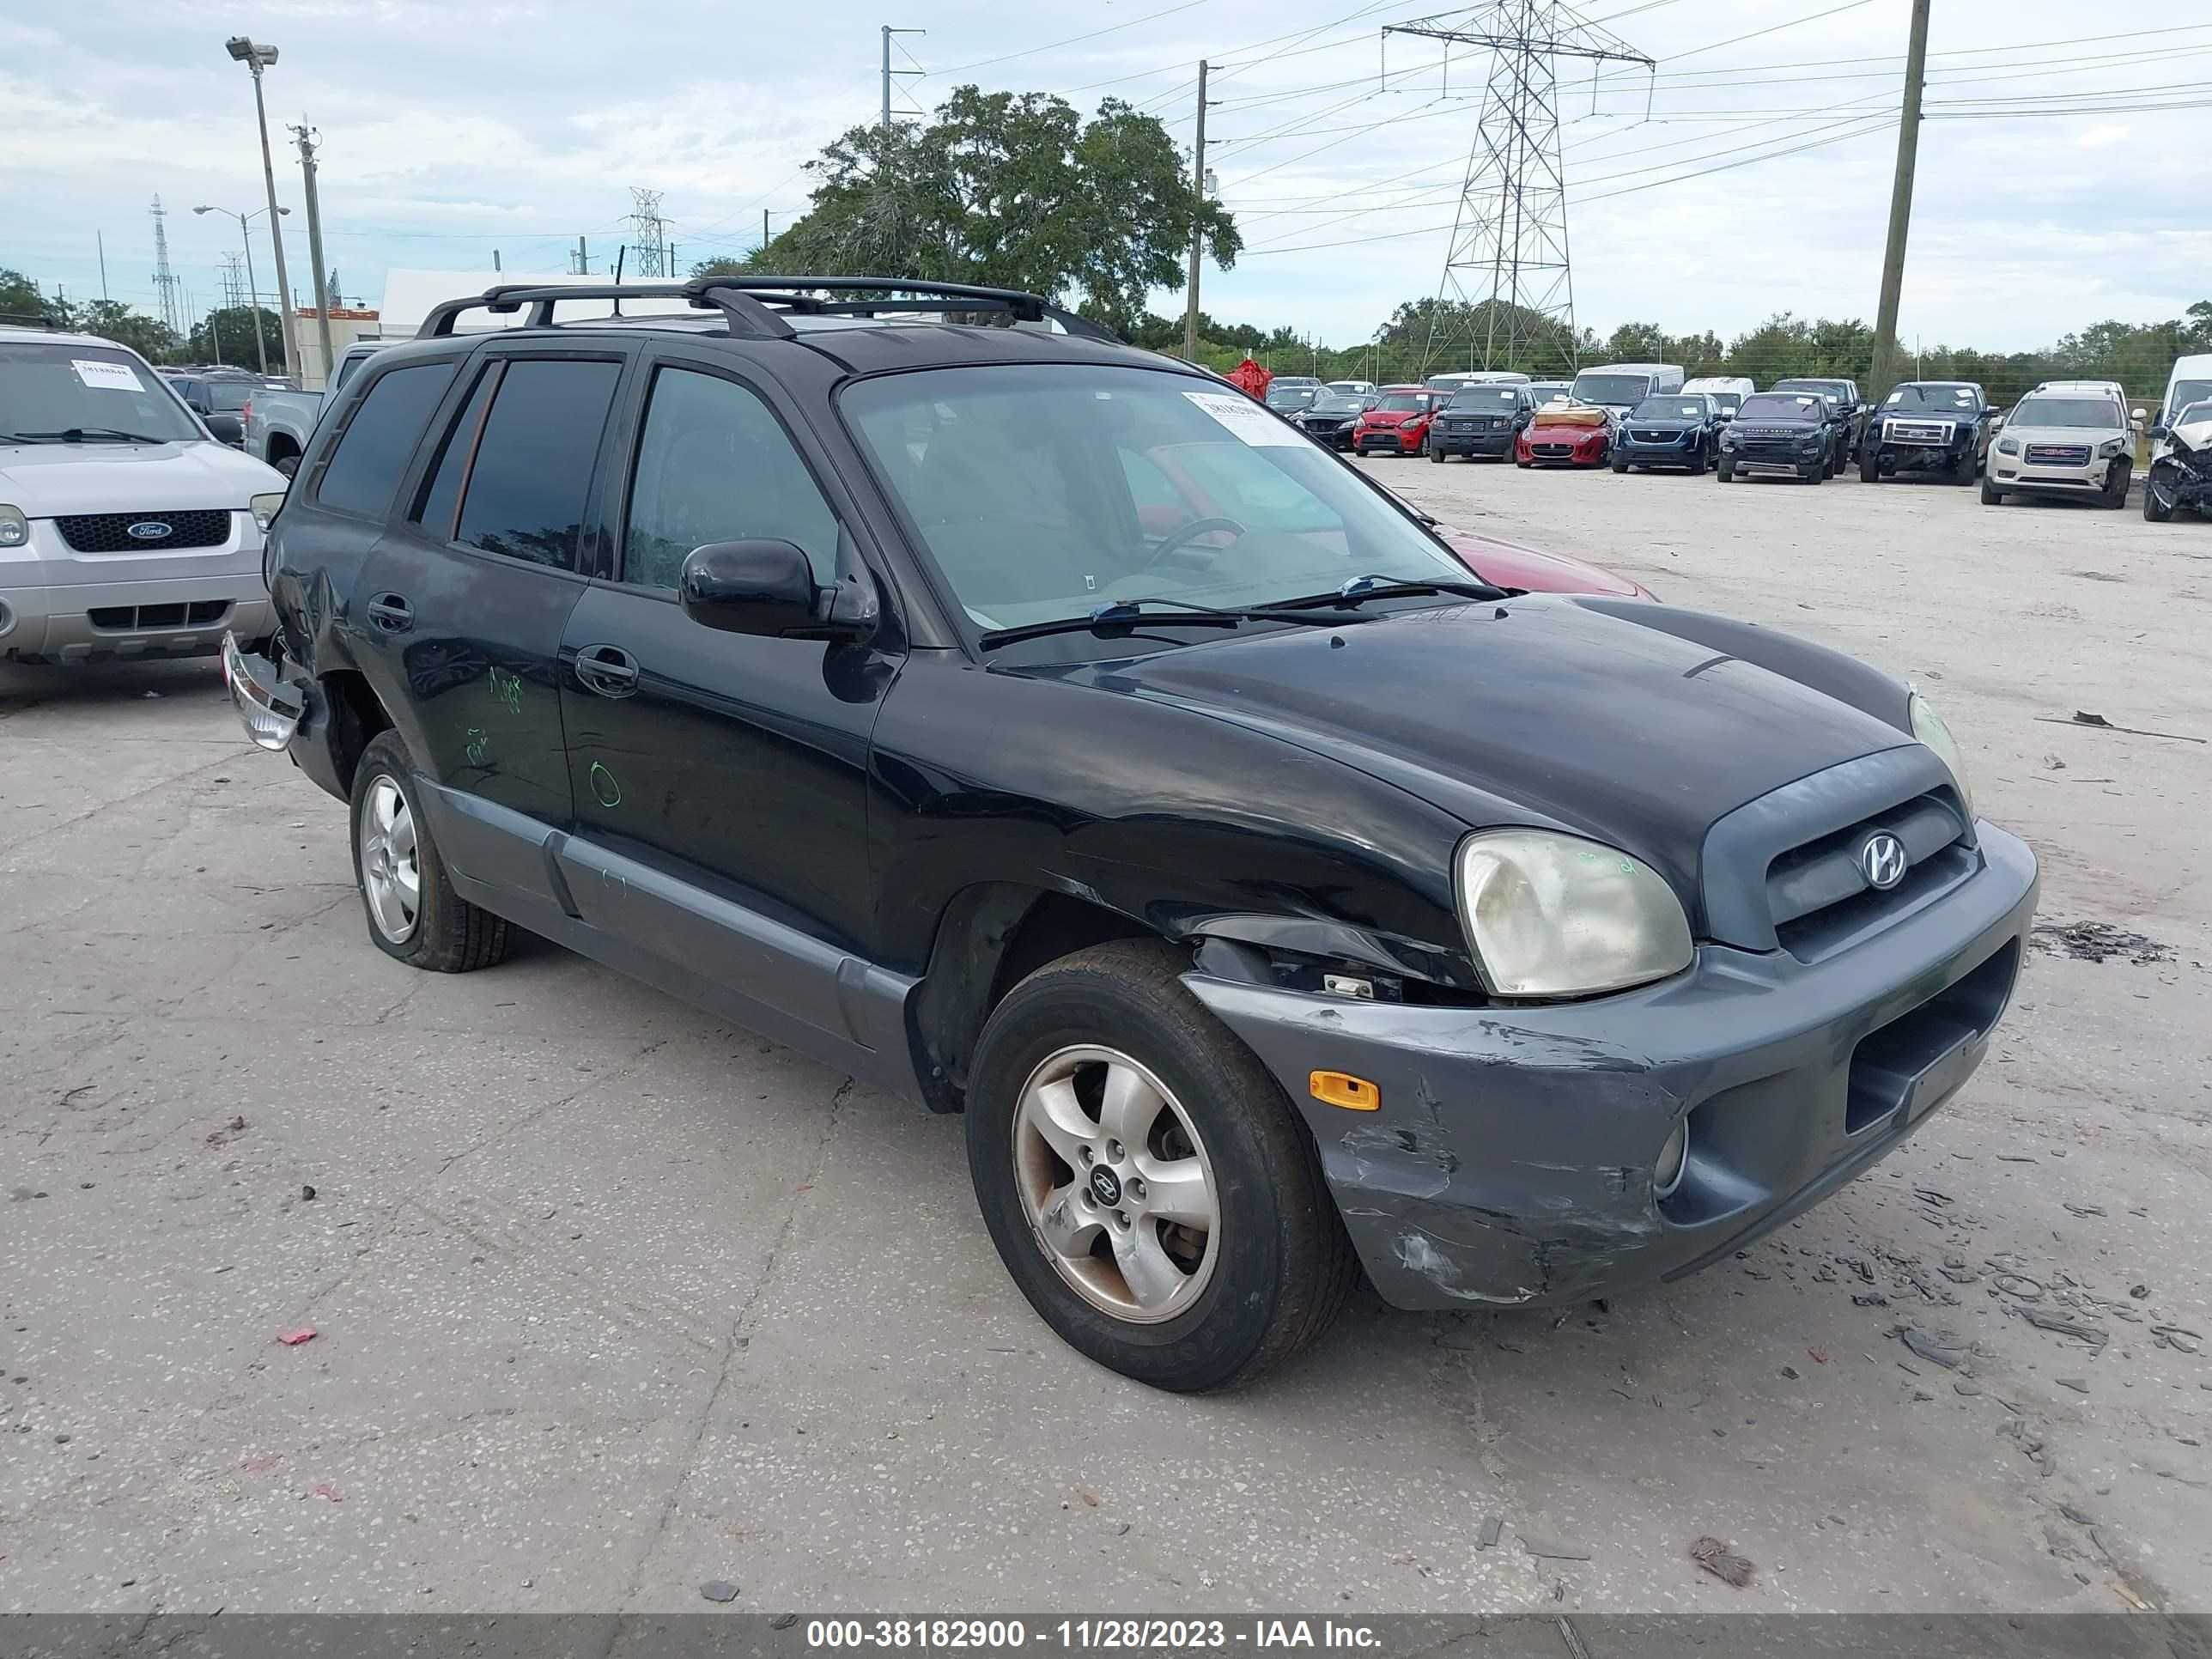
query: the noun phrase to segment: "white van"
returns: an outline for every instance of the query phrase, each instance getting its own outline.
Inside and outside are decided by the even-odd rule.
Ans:
[[[1626,363],[1595,367],[1578,372],[1568,394],[1573,403],[1603,406],[1624,412],[1649,396],[1670,394],[1685,389],[1685,372],[1680,366],[1648,363]]]
[[[2212,354],[2178,356],[2159,409],[2151,417],[2155,425],[2170,430],[2181,411],[2193,404],[2212,399]],[[2154,461],[2170,452],[2172,446],[2167,438],[2154,440],[2150,455]]]
[[[0,327],[0,660],[43,664],[208,655],[219,652],[227,629],[246,641],[270,634],[274,617],[262,572],[263,532],[282,503],[287,482],[271,468],[222,443],[140,355],[103,337]]]
[[[1748,376],[1714,376],[1686,380],[1679,389],[1683,394],[1703,393],[1713,398],[1721,411],[1723,419],[1732,420],[1743,398],[1753,394],[1756,389],[1754,381]]]

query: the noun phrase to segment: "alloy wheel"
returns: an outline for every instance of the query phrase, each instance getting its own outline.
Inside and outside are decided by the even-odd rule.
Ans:
[[[409,803],[396,781],[387,775],[374,779],[360,818],[360,870],[372,920],[380,933],[394,944],[404,942],[416,929],[420,903],[420,865],[416,829]]]

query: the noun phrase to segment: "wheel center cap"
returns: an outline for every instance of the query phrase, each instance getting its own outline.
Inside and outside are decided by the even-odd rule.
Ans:
[[[1103,1164],[1095,1164],[1090,1172],[1089,1185],[1092,1195],[1100,1205],[1109,1207],[1118,1206],[1122,1197],[1122,1182],[1114,1171]]]

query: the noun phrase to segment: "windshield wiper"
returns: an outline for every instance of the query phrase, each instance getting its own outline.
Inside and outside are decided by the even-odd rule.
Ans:
[[[1213,608],[1170,599],[1156,598],[1107,601],[1085,615],[985,631],[979,642],[984,650],[1030,639],[1070,633],[1122,631],[1147,622],[1180,627],[1233,628],[1250,621],[1273,621],[1313,625],[1333,625],[1344,619],[1314,617],[1301,611],[1270,606],[1240,608]],[[1164,614],[1148,607],[1170,607]]]
[[[1353,578],[1331,592],[1272,601],[1273,609],[1354,608],[1370,600],[1447,595],[1480,600],[1507,597],[1506,590],[1477,580],[1396,580],[1373,574]]]
[[[177,441],[105,427],[74,427],[58,431],[21,434],[32,439],[57,439],[67,442],[81,442],[95,438],[137,443],[161,444]]]
[[[47,434],[9,432],[0,432],[0,443],[30,443],[44,441]]]

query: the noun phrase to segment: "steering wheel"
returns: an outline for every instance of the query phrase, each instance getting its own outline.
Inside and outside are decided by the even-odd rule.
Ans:
[[[1182,525],[1166,537],[1140,569],[1150,570],[1184,547],[1197,536],[1213,532],[1225,532],[1239,538],[1249,533],[1246,526],[1233,520],[1218,516],[1196,519]]]

